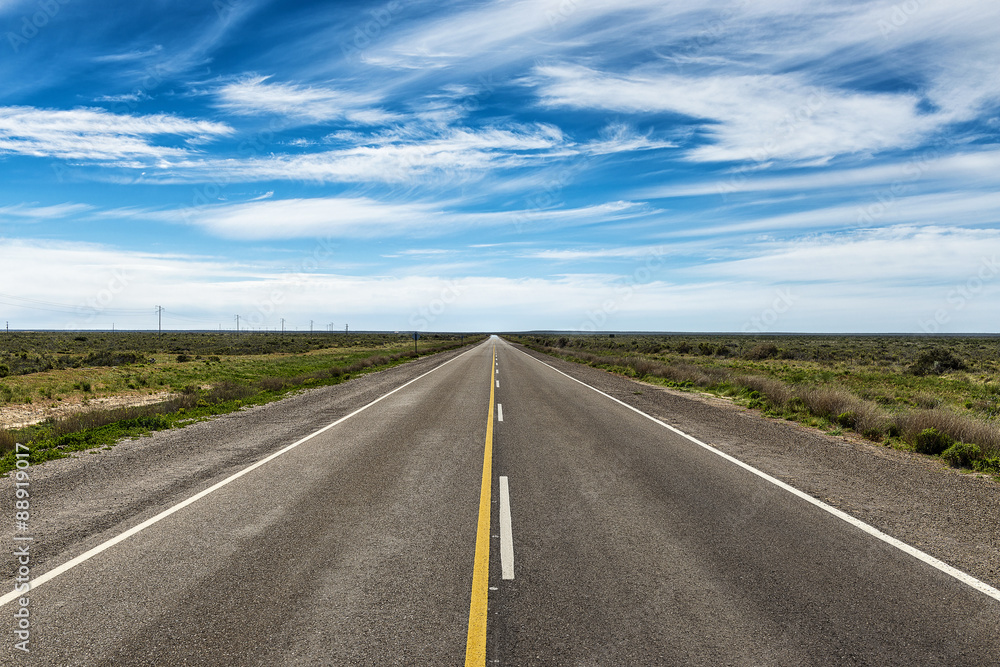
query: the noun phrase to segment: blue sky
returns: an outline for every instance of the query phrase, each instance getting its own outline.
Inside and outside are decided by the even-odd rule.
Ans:
[[[234,327],[303,329],[456,330],[575,330],[881,332],[995,332],[1000,311],[1000,5],[993,1],[810,2],[423,1],[285,3],[236,0],[149,3],[0,0],[0,318],[14,328],[152,328],[160,305],[165,329]]]

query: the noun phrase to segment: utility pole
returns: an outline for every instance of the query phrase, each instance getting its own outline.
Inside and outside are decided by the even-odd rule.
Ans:
[[[348,325],[349,324],[345,323],[345,336],[348,332]]]
[[[283,318],[281,318],[281,331],[282,335],[284,334],[285,330],[285,319]]]
[[[313,320],[310,320],[310,332],[312,335],[313,331]]]
[[[162,314],[163,306],[156,306],[158,315],[158,336],[162,336]]]
[[[235,315],[236,325],[236,332],[238,335],[239,331],[239,321],[240,317],[239,314],[237,314]]]

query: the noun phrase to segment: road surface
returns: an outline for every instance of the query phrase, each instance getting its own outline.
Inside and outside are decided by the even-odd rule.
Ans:
[[[36,587],[19,597],[7,595],[3,608],[4,664],[71,665],[843,665],[1000,665],[1000,603],[989,586],[974,587],[710,450],[494,338],[439,365],[322,426],[297,434],[249,467],[218,473],[185,499],[174,497],[93,537],[76,539],[29,572]],[[28,653],[16,648],[19,609],[28,609]],[[229,446],[225,441],[200,443],[205,448]]]

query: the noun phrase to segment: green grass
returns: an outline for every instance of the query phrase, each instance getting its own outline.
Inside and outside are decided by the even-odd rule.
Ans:
[[[24,356],[28,366],[19,368],[22,372],[0,379],[0,404],[22,404],[40,401],[76,401],[123,393],[150,394],[166,391],[179,391],[190,385],[200,386],[220,381],[251,382],[263,377],[291,377],[330,365],[353,361],[374,353],[394,354],[414,349],[412,339],[399,334],[342,334],[315,336],[308,334],[227,334],[181,333],[159,336],[155,333],[85,334],[43,332],[37,333],[0,334],[0,356]],[[48,367],[38,360],[50,360],[49,350],[61,344],[74,355],[74,362],[63,367]],[[418,347],[421,352],[459,338],[442,335],[430,335],[419,340]],[[119,365],[83,366],[83,360],[95,358],[105,361],[120,361]],[[133,351],[114,350],[107,347],[118,343],[133,346]],[[177,361],[179,354],[186,354],[191,361]],[[128,363],[137,354],[141,361]]]
[[[76,394],[93,395],[112,395],[127,391],[175,391],[181,393],[170,400],[143,406],[93,410],[19,429],[0,430],[0,474],[13,470],[15,459],[13,449],[16,442],[26,444],[30,450],[29,462],[38,463],[84,449],[111,445],[125,437],[137,437],[154,431],[181,426],[216,415],[275,400],[295,390],[344,382],[359,374],[390,367],[419,356],[457,347],[463,343],[458,336],[441,335],[422,339],[415,354],[412,341],[403,343],[399,336],[365,337],[365,344],[312,350],[294,354],[220,355],[184,362],[168,359],[172,353],[154,352],[155,362],[104,368],[53,370],[6,379],[19,382],[10,392],[16,397],[35,390],[54,396]],[[466,337],[464,344],[476,343],[481,337]]]
[[[999,337],[847,336],[672,335],[508,336],[539,351],[661,385],[716,394],[773,417],[798,421],[836,435],[852,431],[874,442],[919,452],[918,435],[931,428],[964,445],[945,457],[949,464],[995,474],[1000,473],[1000,346]]]

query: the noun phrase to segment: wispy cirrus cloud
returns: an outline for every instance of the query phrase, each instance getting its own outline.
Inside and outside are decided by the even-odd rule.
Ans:
[[[707,121],[703,129],[711,142],[688,150],[687,158],[695,162],[790,160],[828,160],[841,155],[910,147],[939,126],[942,120],[919,111],[920,98],[911,94],[867,93],[832,90],[810,84],[797,75],[742,75],[724,74],[690,77],[664,72],[607,73],[572,64],[536,67],[536,86],[543,104],[553,107],[603,110],[634,114],[673,113]]]
[[[0,217],[5,216],[42,220],[63,218],[78,214],[88,213],[96,209],[92,205],[77,203],[66,203],[53,205],[22,204],[0,207]]]
[[[371,92],[360,92],[321,86],[306,86],[298,84],[270,82],[271,76],[249,75],[223,85],[214,92],[216,106],[225,112],[237,115],[270,115],[305,123],[317,123],[341,119],[364,125],[386,124],[399,119],[398,115],[376,108],[381,99],[378,94]]]
[[[997,282],[996,289],[1000,291],[1000,230],[930,225],[894,225],[879,229],[866,229],[806,236],[792,239],[777,239],[748,244],[743,250],[744,256],[690,268],[690,274],[782,284],[809,283],[871,285],[875,282],[924,286],[940,283],[960,283],[975,275],[981,263],[990,262]]]
[[[549,249],[525,251],[521,256],[526,258],[570,262],[585,260],[626,259],[638,259],[650,257],[660,257],[678,252],[676,245],[657,245],[629,246],[593,249]]]
[[[163,182],[192,181],[216,178],[221,175],[234,180],[248,181],[293,180],[317,183],[345,182],[400,183],[444,176],[451,180],[478,179],[491,170],[535,164],[558,154],[564,143],[562,133],[552,125],[532,124],[512,127],[462,128],[415,128],[372,135],[338,134],[333,140],[354,144],[344,148],[300,154],[273,154],[259,157],[174,160],[162,173],[152,177]]]
[[[193,224],[218,237],[243,240],[284,239],[321,236],[338,238],[425,237],[442,236],[480,228],[513,227],[518,216],[527,217],[533,225],[543,228],[557,228],[625,220],[648,216],[656,212],[639,203],[619,201],[584,207],[543,211],[466,211],[457,206],[458,202],[387,202],[365,197],[330,197],[279,199],[257,199],[245,202],[146,212],[144,217],[175,223]]]
[[[82,108],[67,110],[26,107],[1,107],[0,112],[0,153],[4,153],[87,161],[115,161],[125,159],[149,160],[188,155],[192,145],[231,135],[234,131],[226,124],[202,120],[191,120],[168,114],[144,115],[115,114],[100,109]],[[180,137],[182,146],[153,143],[155,138],[169,136]]]

